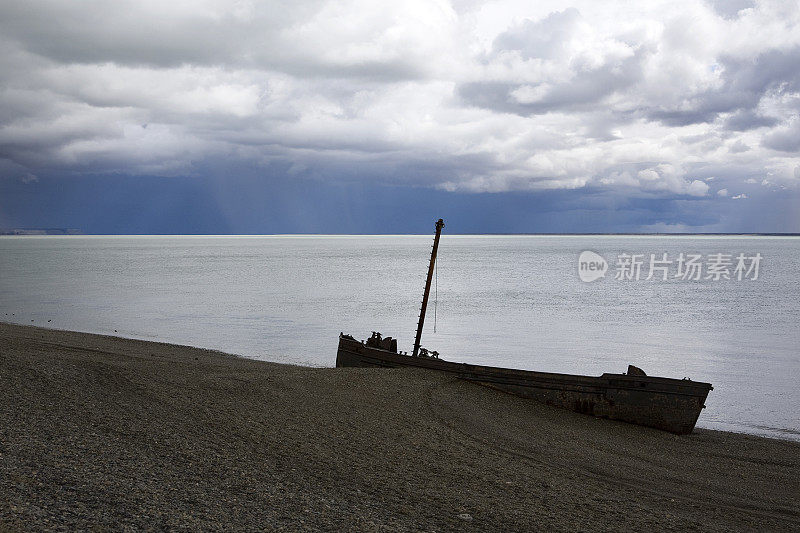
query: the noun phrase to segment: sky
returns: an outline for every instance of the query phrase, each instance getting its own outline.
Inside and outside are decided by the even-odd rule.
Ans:
[[[76,228],[88,233],[430,233],[436,218],[444,217],[452,233],[623,232],[800,232],[800,3],[793,1],[475,1],[471,0],[384,2],[335,1],[28,0],[0,3],[0,228]]]

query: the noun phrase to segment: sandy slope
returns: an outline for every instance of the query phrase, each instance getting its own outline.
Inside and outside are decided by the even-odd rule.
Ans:
[[[163,528],[409,529],[590,530],[601,528],[649,530],[790,529],[800,524],[800,444],[705,430],[684,437],[562,411],[426,371],[363,369],[315,369],[265,363],[192,348],[0,323],[0,529]],[[331,339],[331,359],[335,356],[335,339]]]

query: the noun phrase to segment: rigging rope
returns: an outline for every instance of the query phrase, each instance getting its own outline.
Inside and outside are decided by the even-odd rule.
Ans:
[[[435,265],[435,290],[434,313],[434,333],[436,333],[437,319],[438,294],[438,260]]]

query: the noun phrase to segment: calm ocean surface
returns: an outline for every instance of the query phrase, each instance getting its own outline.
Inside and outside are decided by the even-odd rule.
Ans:
[[[440,247],[436,305],[433,291],[422,344],[451,360],[545,371],[594,375],[625,371],[631,362],[650,374],[707,381],[714,384],[698,426],[800,440],[800,239],[791,237],[581,236],[451,236],[444,233]],[[0,320],[212,348],[265,360],[316,366],[333,366],[340,330],[365,340],[373,329],[398,338],[401,350],[411,350],[431,245],[432,236],[271,236],[263,237],[137,236],[133,237],[0,237]],[[676,260],[679,254],[733,254],[737,254],[762,255],[758,279],[692,281],[673,278],[677,267],[673,264],[669,280],[647,280],[650,253]],[[605,278],[588,284],[578,278],[578,255],[585,250],[597,252],[610,263]],[[645,254],[641,280],[614,280],[619,253]]]

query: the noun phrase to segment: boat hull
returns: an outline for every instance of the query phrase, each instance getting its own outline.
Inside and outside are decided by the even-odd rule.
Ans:
[[[598,377],[519,370],[451,362],[433,358],[410,356],[368,346],[343,334],[339,340],[336,367],[382,367],[386,368],[415,367],[447,372],[460,378],[551,405],[595,416],[656,428],[678,434],[691,434],[712,385],[706,383],[668,378],[606,373]]]

